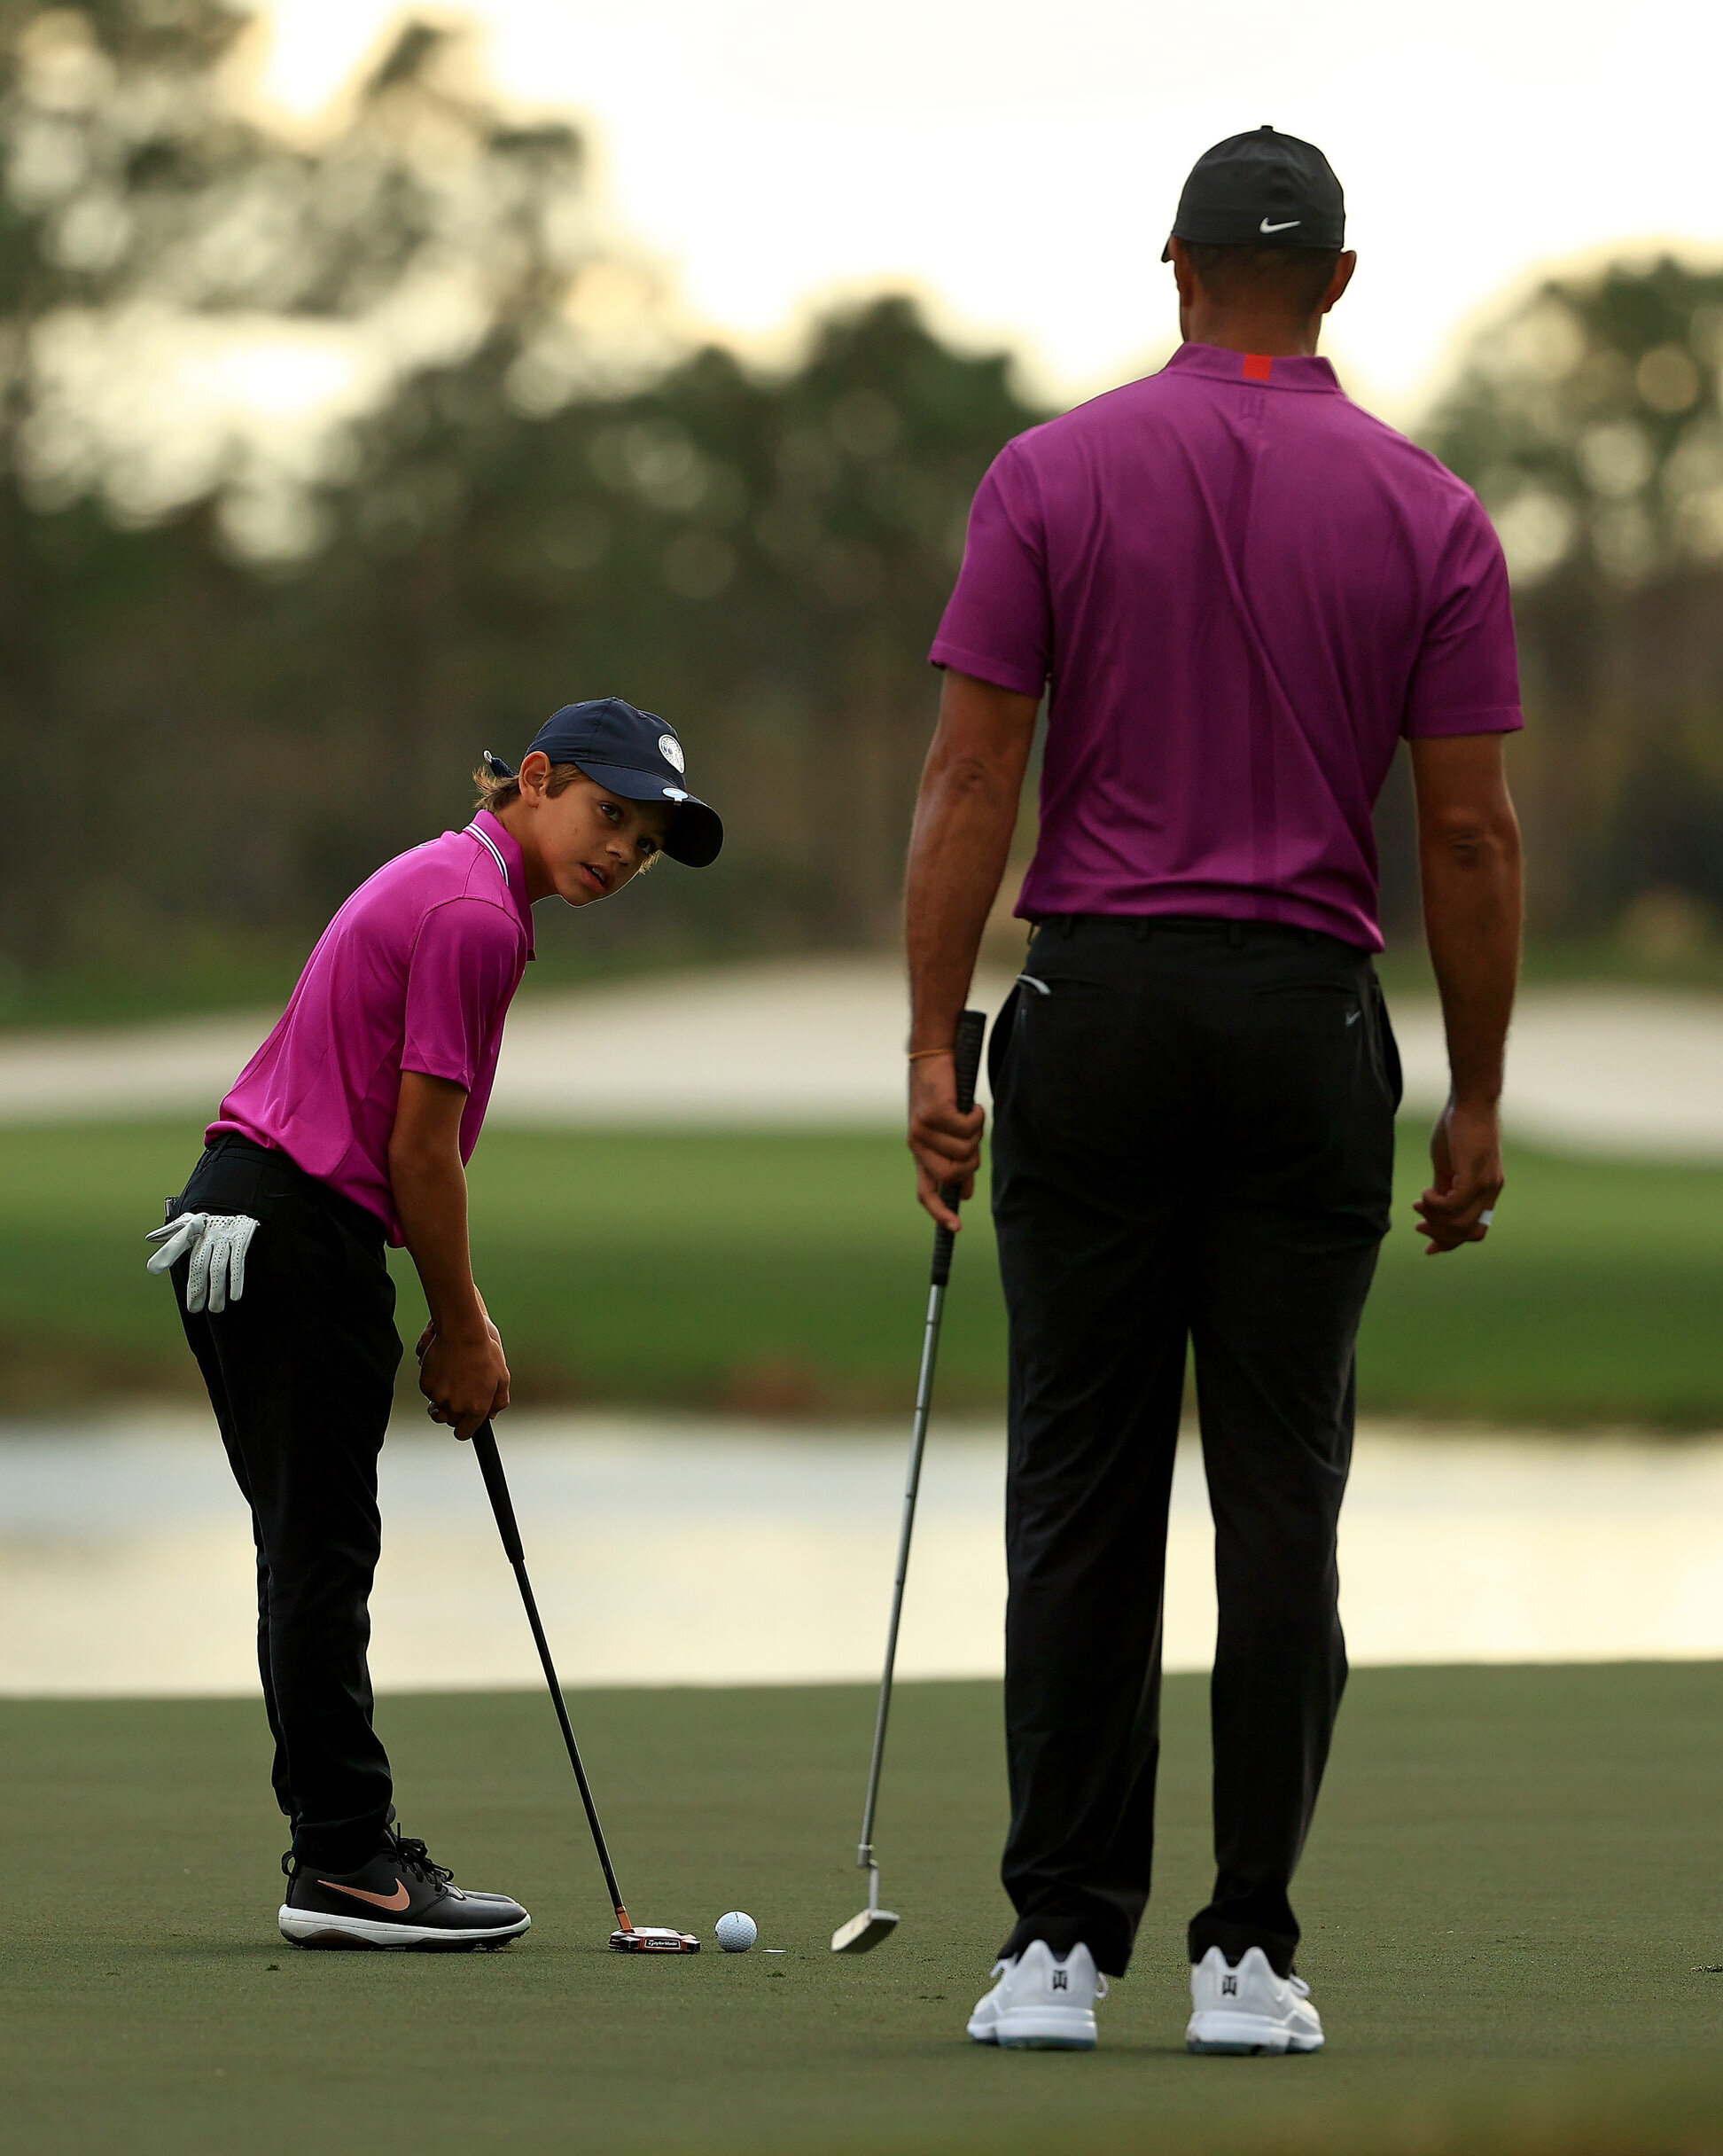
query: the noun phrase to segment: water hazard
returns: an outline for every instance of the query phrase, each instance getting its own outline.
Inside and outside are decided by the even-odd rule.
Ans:
[[[847,1429],[518,1414],[501,1426],[534,1584],[569,1684],[862,1681],[877,1674],[907,1449],[902,1426]],[[1463,1436],[1377,1426],[1362,1431],[1342,1531],[1343,1609],[1353,1660],[1364,1663],[1723,1656],[1723,1441]],[[78,1427],[14,1426],[0,1437],[0,1691],[12,1694],[233,1693],[253,1687],[252,1561],[246,1516],[206,1418],[131,1416]],[[504,1686],[535,1683],[537,1667],[471,1454],[444,1435],[394,1436],[383,1454],[385,1552],[374,1600],[373,1670],[379,1690]],[[900,1660],[905,1676],[994,1675],[1002,1665],[1002,1432],[972,1426],[937,1431],[929,1451]],[[1174,1485],[1166,1611],[1167,1666],[1206,1667],[1214,1635],[1211,1531],[1197,1452],[1186,1446]]]

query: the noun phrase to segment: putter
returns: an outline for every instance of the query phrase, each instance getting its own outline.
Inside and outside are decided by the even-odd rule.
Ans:
[[[635,1953],[698,1953],[698,1937],[667,1927],[634,1926],[627,1912],[567,1711],[566,1705],[525,1566],[524,1549],[491,1423],[487,1419],[472,1437],[503,1546],[515,1574],[618,1924],[608,1942],[612,1950]]]
[[[869,1873],[868,1905],[831,1935],[831,1951],[858,1955],[870,1950],[891,1934],[900,1920],[898,1915],[879,1906],[879,1868],[874,1855],[873,1832],[893,1680],[894,1664],[945,1298],[955,1240],[953,1231],[942,1226],[936,1230],[893,1597],[857,1863]],[[986,1021],[984,1012],[966,1010],[960,1020],[955,1045],[956,1105],[965,1113],[973,1106]],[[942,1185],[939,1196],[954,1210],[961,1201],[957,1184]]]

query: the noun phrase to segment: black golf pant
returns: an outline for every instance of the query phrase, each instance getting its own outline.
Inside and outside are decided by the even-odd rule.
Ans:
[[[1193,1961],[1218,1943],[1231,1961],[1255,1944],[1286,1974],[1299,1936],[1287,1892],[1309,1827],[1347,1669],[1337,1612],[1337,1524],[1352,1453],[1355,1337],[1389,1213],[1399,1063],[1368,954],[1325,935],[1273,925],[1077,915],[1044,923],[994,1037],[994,1203],[1010,1330],[1006,1701],[1012,1818],[1002,1873],[1019,1917],[1004,1954],[1044,1938],[1059,1956],[1084,1941],[1104,1972],[1123,1973],[1150,1886],[1166,1521],[1189,1345],[1194,1351],[1204,1458],[1215,1528],[1219,1627],[1212,1691],[1216,1886],[1188,1934]]]
[[[381,1543],[376,1477],[401,1352],[381,1222],[302,1171],[285,1155],[229,1136],[209,1147],[170,1213],[248,1214],[259,1221],[246,1255],[243,1299],[219,1313],[186,1311],[187,1259],[173,1270],[185,1333],[202,1371],[233,1472],[252,1510],[258,1578],[258,1656],[264,1700],[276,1746],[273,1784],[300,1861],[333,1870],[355,1870],[375,1853],[392,1808],[390,1764],[371,1725],[368,1602]]]

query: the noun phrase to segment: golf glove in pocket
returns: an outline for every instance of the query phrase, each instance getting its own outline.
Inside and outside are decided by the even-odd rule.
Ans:
[[[252,1216],[211,1215],[193,1212],[182,1215],[161,1228],[150,1232],[147,1240],[162,1245],[146,1262],[151,1274],[166,1274],[182,1256],[191,1255],[185,1308],[191,1312],[219,1313],[244,1294],[246,1254],[259,1223]]]

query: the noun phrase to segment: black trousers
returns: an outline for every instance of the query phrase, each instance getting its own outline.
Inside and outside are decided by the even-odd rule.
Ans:
[[[355,1870],[375,1853],[392,1810],[390,1763],[371,1726],[369,1597],[381,1543],[376,1474],[401,1354],[381,1222],[300,1170],[284,1154],[227,1136],[208,1148],[171,1212],[246,1213],[261,1222],[248,1248],[243,1299],[218,1314],[185,1310],[187,1260],[173,1269],[186,1336],[200,1366],[233,1472],[251,1508],[257,1558],[259,1669],[276,1746],[272,1782],[300,1862],[334,1870]]]
[[[1218,1943],[1231,1961],[1255,1944],[1286,1974],[1300,1936],[1287,1894],[1310,1824],[1347,1670],[1337,1612],[1337,1527],[1353,1437],[1355,1336],[1389,1215],[1399,1062],[1369,956],[1333,938],[1274,925],[1072,916],[1044,924],[994,1036],[994,1203],[1010,1331],[1006,1709],[1012,1816],[1002,1875],[1019,1916],[1004,1954],[1044,1938],[1059,1956],[1085,1941],[1103,1972],[1123,1973],[1150,1888],[1166,1520],[1189,1344],[1194,1352],[1205,1465],[1215,1528],[1219,1627],[1212,1691],[1216,1886],[1188,1934],[1193,1961]]]

